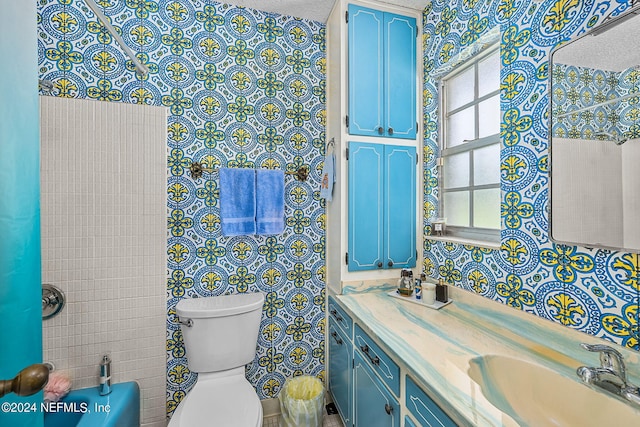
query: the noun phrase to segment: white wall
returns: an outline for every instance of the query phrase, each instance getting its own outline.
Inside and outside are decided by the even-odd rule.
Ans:
[[[99,363],[104,353],[112,356],[112,382],[135,381],[141,385],[142,426],[165,426],[166,338],[166,113],[166,108],[41,96],[41,139],[42,281],[60,287],[66,295],[67,305],[59,315],[43,322],[43,360],[52,362],[72,378],[74,389],[98,385]]]

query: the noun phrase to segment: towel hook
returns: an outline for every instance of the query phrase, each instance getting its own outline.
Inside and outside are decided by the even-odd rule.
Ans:
[[[328,153],[330,148],[335,148],[335,139],[333,136],[328,142],[325,149],[325,153]]]

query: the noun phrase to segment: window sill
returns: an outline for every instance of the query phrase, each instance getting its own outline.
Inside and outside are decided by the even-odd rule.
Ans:
[[[495,250],[500,250],[501,246],[500,242],[496,242],[477,240],[466,238],[457,237],[451,236],[433,236],[429,235],[424,237],[426,238],[424,239],[444,242],[450,242],[465,245],[475,246]]]

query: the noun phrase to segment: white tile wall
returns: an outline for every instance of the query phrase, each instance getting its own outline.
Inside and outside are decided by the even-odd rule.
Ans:
[[[71,376],[74,389],[98,385],[99,363],[103,354],[110,353],[112,360],[112,382],[136,381],[141,385],[142,426],[165,426],[166,340],[166,108],[50,97],[41,97],[41,185],[42,281],[60,287],[66,295],[67,305],[59,315],[43,322],[44,359]]]

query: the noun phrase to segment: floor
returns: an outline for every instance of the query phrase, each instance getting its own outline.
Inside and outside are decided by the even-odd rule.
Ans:
[[[338,414],[330,415],[325,414],[323,420],[323,427],[344,427],[339,415]],[[264,418],[263,423],[263,427],[279,427],[279,420],[280,416],[279,415],[275,416],[269,417]]]

